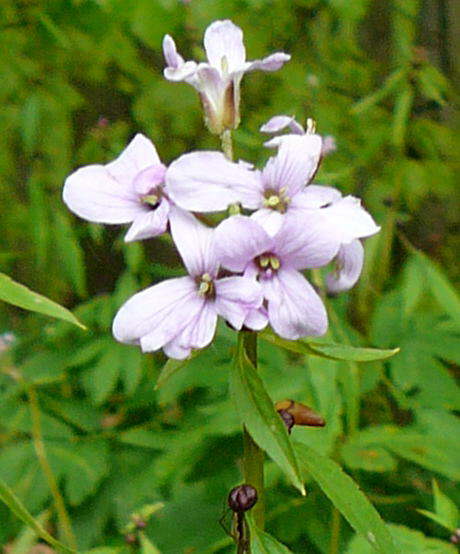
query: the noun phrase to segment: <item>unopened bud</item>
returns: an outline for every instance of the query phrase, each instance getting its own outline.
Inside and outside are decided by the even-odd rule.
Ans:
[[[228,497],[228,504],[232,511],[239,513],[244,512],[249,510],[257,503],[258,497],[256,489],[250,485],[244,484],[236,487],[231,490]]]
[[[285,411],[292,415],[295,425],[319,427],[325,426],[325,421],[320,414],[319,414],[306,405],[290,400],[284,400],[275,404],[275,407],[278,412]]]
[[[294,418],[292,414],[291,415],[288,411],[281,409],[283,410],[278,410],[278,412],[284,423],[287,429],[288,433],[290,433],[295,422],[294,423]]]
[[[126,543],[130,545],[134,545],[137,544],[137,536],[133,533],[128,533],[130,534],[126,534],[124,538]]]

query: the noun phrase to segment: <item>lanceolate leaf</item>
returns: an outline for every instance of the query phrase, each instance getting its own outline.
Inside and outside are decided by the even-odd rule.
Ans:
[[[28,511],[23,505],[21,501],[17,498],[13,492],[4,481],[0,479],[0,500],[4,502],[13,513],[36,532],[36,534],[58,550],[67,553],[75,553],[76,551],[54,539]]]
[[[6,275],[0,272],[0,300],[4,301],[24,309],[43,314],[72,323],[84,329],[85,327],[69,310],[49,299],[16,282]]]
[[[279,466],[286,474],[294,485],[304,494],[305,492],[297,459],[284,424],[275,410],[273,403],[265,389],[262,381],[244,351],[242,334],[239,334],[237,352],[230,375],[230,389],[237,409],[243,423],[254,440]]]
[[[329,343],[329,344],[303,340],[292,341],[281,338],[269,331],[265,331],[260,334],[261,338],[271,343],[279,346],[287,350],[302,354],[308,354],[339,361],[367,362],[381,360],[391,357],[399,352],[399,348],[393,349],[380,349],[357,347],[341,344]]]
[[[250,530],[251,554],[293,554],[286,546],[279,542],[273,537],[267,533],[260,530],[254,525],[252,518],[248,517],[247,520]]]
[[[366,539],[376,552],[383,554],[394,554],[400,552],[396,548],[386,525],[372,505],[355,482],[346,474],[336,462],[319,454],[315,451],[302,443],[295,446],[300,463],[313,478],[335,506],[355,530]]]

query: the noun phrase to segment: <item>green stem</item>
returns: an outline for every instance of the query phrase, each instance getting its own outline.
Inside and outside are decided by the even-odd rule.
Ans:
[[[48,460],[46,454],[41,427],[40,416],[40,410],[37,395],[33,386],[28,386],[27,391],[31,415],[32,425],[32,438],[37,457],[50,489],[62,531],[69,545],[73,550],[77,550],[77,543],[71,527],[70,519],[67,512],[63,498],[59,490],[56,479]]]
[[[263,530],[265,517],[264,478],[264,453],[253,440],[246,428],[244,428],[243,435],[243,473],[245,483],[253,486],[256,490],[258,494],[258,501],[252,510],[252,513],[255,523],[259,529]],[[255,332],[241,331],[243,340],[244,349],[249,359],[257,370],[257,335]]]
[[[233,160],[233,152],[232,137],[231,130],[224,130],[220,137],[221,141],[222,149],[226,157],[231,161]]]
[[[340,512],[334,507],[332,510],[331,519],[331,538],[329,546],[329,554],[338,554],[339,550],[340,542],[341,518]]]

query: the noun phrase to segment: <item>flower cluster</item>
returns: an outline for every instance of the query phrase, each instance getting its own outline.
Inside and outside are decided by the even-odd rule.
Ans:
[[[354,196],[344,196],[333,187],[311,184],[322,157],[334,147],[317,134],[312,122],[308,120],[306,131],[290,116],[276,116],[261,128],[262,132],[276,133],[288,127],[289,132],[271,139],[267,145],[276,151],[261,171],[245,161],[233,162],[220,152],[202,151],[186,153],[166,167],[160,160],[152,142],[142,134],[137,134],[117,159],[105,165],[91,165],[79,169],[67,178],[63,193],[64,201],[73,212],[89,221],[112,224],[131,223],[125,241],[146,239],[169,231],[188,272],[187,276],[163,281],[136,294],[121,307],[113,323],[114,337],[121,342],[140,345],[145,352],[161,349],[170,357],[184,360],[192,350],[205,347],[212,341],[219,315],[234,328],[260,330],[269,324],[282,337],[289,339],[325,334],[327,327],[327,314],[322,300],[301,272],[335,262],[337,268],[327,276],[327,287],[334,292],[344,291],[357,283],[363,264],[363,248],[359,239],[375,234],[380,229]],[[184,62],[170,36],[164,38],[164,51],[167,64],[165,75],[169,80],[186,81],[199,91],[210,130],[221,133],[237,126],[239,117],[239,86],[243,73],[255,69],[276,70],[290,57],[278,52],[260,61],[246,62],[241,30],[229,21],[218,21],[209,26],[204,37],[208,63]],[[215,229],[204,225],[195,214],[221,211],[224,217]]]

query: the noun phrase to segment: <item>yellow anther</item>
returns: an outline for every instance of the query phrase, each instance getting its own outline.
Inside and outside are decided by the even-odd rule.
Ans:
[[[268,267],[268,266],[270,263],[270,258],[266,257],[267,256],[264,256],[260,257],[259,263],[262,268]]]
[[[158,203],[159,199],[158,195],[152,194],[151,195],[147,195],[142,197],[141,199],[143,203],[154,205]]]
[[[205,282],[209,282],[208,283],[212,281],[212,277],[207,273],[206,273],[202,275],[201,280]]]
[[[211,288],[211,284],[210,282],[202,281],[200,284],[198,291],[198,294],[202,296],[204,296],[209,292]]]
[[[266,205],[273,207],[277,206],[280,202],[280,200],[279,196],[275,195],[273,195],[271,196],[265,200]]]
[[[316,131],[316,123],[314,119],[310,118],[308,118],[306,124],[306,134],[314,134]]]
[[[230,204],[228,207],[228,213],[230,216],[235,215],[239,215],[241,212],[241,205],[238,203],[233,203],[235,204]]]
[[[271,258],[270,256],[270,264],[273,270],[278,270],[280,267],[280,262],[277,257],[272,256]]]

